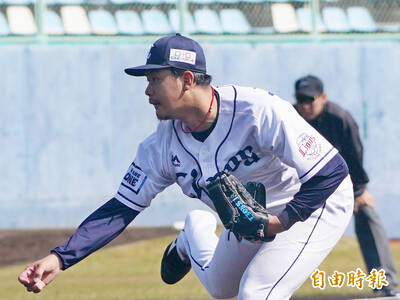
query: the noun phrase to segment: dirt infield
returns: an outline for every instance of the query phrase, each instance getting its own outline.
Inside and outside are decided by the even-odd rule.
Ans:
[[[0,267],[24,263],[30,263],[48,254],[51,249],[62,243],[73,233],[74,229],[34,229],[30,230],[0,230]],[[165,227],[145,227],[141,228],[133,227],[129,227],[106,247],[143,240],[146,240],[177,233],[176,229]]]

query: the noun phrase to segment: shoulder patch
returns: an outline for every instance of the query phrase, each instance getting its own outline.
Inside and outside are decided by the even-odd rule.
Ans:
[[[147,177],[141,169],[133,163],[132,163],[123,179],[123,183],[131,190],[135,193],[138,194],[145,183],[147,178]]]
[[[315,137],[307,134],[303,133],[298,136],[296,140],[296,144],[298,145],[298,150],[300,154],[304,157],[309,160],[311,160],[315,159],[319,157],[321,153],[321,144],[319,144]]]

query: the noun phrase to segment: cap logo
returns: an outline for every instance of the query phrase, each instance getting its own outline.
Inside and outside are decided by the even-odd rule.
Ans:
[[[170,50],[170,54],[169,59],[171,61],[181,62],[190,64],[195,65],[196,59],[196,52],[192,51],[171,48]]]
[[[148,60],[151,56],[151,51],[154,46],[154,44],[152,44],[146,59]]]
[[[308,86],[308,82],[306,81],[302,81],[301,83],[300,81],[299,88],[301,88],[307,86]]]

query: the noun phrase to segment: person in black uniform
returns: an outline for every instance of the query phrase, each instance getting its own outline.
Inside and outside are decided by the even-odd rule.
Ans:
[[[354,205],[355,230],[365,263],[369,272],[374,268],[378,270],[384,268],[388,285],[381,290],[382,296],[400,296],[398,288],[398,278],[396,269],[390,249],[388,240],[380,219],[377,214],[375,208],[375,202],[373,197],[366,187],[369,180],[368,176],[363,166],[363,148],[359,134],[358,127],[350,113],[338,105],[332,102],[327,100],[327,95],[324,91],[322,82],[319,78],[309,75],[298,79],[295,83],[295,90],[296,104],[294,105],[299,114],[331,143],[337,148],[348,165],[350,174],[354,187],[355,207]]]

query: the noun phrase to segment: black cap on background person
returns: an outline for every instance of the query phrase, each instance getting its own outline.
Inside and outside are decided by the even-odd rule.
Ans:
[[[296,103],[295,107],[299,114],[308,121],[314,120],[322,113],[325,106],[327,102],[327,96],[324,92],[323,85],[322,81],[317,77],[313,75],[307,75],[296,80],[295,85],[295,93]]]
[[[323,85],[322,81],[317,77],[313,75],[307,75],[296,80],[295,85],[295,91],[296,99],[299,97],[305,97],[312,98],[316,97],[320,95],[324,92]]]

